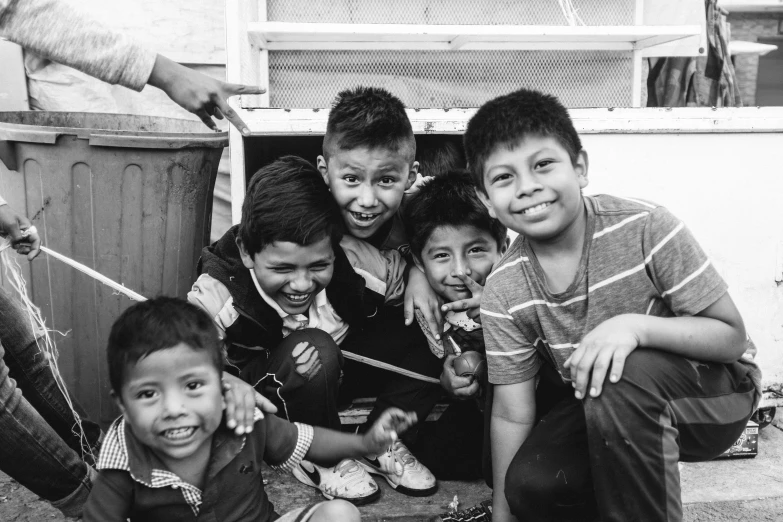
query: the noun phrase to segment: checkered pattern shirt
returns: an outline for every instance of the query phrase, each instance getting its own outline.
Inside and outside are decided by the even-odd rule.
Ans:
[[[130,464],[124,417],[120,417],[110,427],[103,442],[100,455],[96,466],[98,470],[111,469],[127,471],[132,479],[139,483],[151,488],[160,488],[169,487],[180,490],[186,502],[197,517],[202,500],[202,490],[184,481],[177,475],[167,470],[155,468],[151,469],[151,480],[147,481],[133,474]],[[277,470],[291,470],[303,459],[309,448],[313,437],[313,428],[305,424],[295,423],[298,430],[297,442],[293,453],[284,463],[272,467]],[[254,423],[264,418],[262,412],[256,408],[254,414]]]

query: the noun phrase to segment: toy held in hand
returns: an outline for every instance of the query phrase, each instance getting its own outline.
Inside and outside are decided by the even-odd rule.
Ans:
[[[465,351],[454,360],[454,370],[457,375],[463,377],[473,377],[480,379],[482,375],[486,373],[487,369],[485,357],[481,353],[474,351]]]

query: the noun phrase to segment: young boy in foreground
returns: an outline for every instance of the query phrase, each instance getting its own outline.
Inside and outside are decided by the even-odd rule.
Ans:
[[[352,352],[378,346],[387,348],[387,363],[407,347],[394,345],[396,332],[373,336],[367,325],[386,302],[401,299],[403,262],[399,251],[380,251],[352,237],[344,237],[340,213],[315,166],[300,158],[288,155],[260,169],[250,181],[243,205],[241,222],[203,252],[199,268],[201,273],[187,298],[207,311],[216,323],[228,347],[228,359],[244,379],[274,402],[280,415],[289,420],[340,430],[338,403],[343,362],[340,346]],[[413,459],[401,441],[396,441],[388,450],[357,462],[350,458],[329,469],[304,460],[292,469],[296,479],[319,490],[328,498],[339,497],[360,505],[377,499],[381,492],[368,471],[381,475],[399,492],[422,495],[434,492],[436,483],[430,472]],[[393,406],[425,416],[429,410],[421,405],[418,385],[403,389],[392,388],[378,399],[365,427],[371,425],[385,409]],[[344,369],[348,380],[356,373],[370,373],[365,365]],[[398,331],[404,329],[401,321],[395,325]]]
[[[495,384],[491,423],[494,520],[561,520],[575,513],[585,518],[595,506],[601,521],[676,521],[682,518],[678,462],[713,459],[738,439],[760,396],[758,367],[741,359],[747,343],[744,324],[721,278],[685,225],[662,207],[643,201],[607,196],[583,196],[580,190],[588,184],[588,160],[566,109],[554,97],[522,89],[484,104],[469,122],[465,136],[466,154],[480,195],[491,215],[520,234],[486,282],[481,305],[490,383]]]
[[[417,317],[434,354],[444,360],[440,379],[442,386],[454,400],[436,423],[436,435],[426,447],[416,447],[424,462],[441,479],[475,479],[481,476],[484,433],[484,398],[487,387],[483,331],[479,320],[479,305],[486,278],[506,248],[506,228],[497,220],[491,217],[479,199],[469,173],[461,169],[445,173],[441,173],[424,183],[418,192],[406,204],[403,215],[410,240],[411,254],[436,294],[445,302],[445,330],[440,339],[435,338],[418,311]],[[478,369],[466,364],[466,357],[459,357],[466,352],[473,352],[474,361],[482,361]],[[455,453],[460,455],[458,459],[448,458]]]
[[[295,510],[278,519],[265,493],[260,472],[262,460],[277,468],[291,469],[304,457],[323,464],[347,457],[382,451],[396,439],[397,434],[415,422],[415,415],[388,409],[362,437],[286,421],[274,415],[258,418],[252,432],[240,436],[222,426],[224,404],[221,383],[223,353],[214,323],[203,310],[180,299],[163,297],[134,305],[125,311],[113,325],[108,342],[108,359],[112,393],[123,414],[108,430],[97,466],[100,472],[86,506],[84,517],[85,522],[136,521],[205,520],[263,522],[272,521],[360,521],[359,512],[351,503],[341,500],[327,501]]]

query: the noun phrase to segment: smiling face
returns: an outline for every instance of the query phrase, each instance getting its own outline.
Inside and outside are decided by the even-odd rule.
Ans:
[[[384,148],[372,148],[361,147],[348,150],[337,150],[331,154],[328,161],[322,156],[318,156],[318,167],[339,207],[348,232],[357,238],[366,239],[370,237],[397,212],[401,204],[404,193],[415,181],[418,168],[418,163],[412,161],[412,153],[405,144],[401,144],[397,151]]]
[[[488,156],[483,169],[483,181],[486,194],[479,191],[479,196],[488,208],[490,214],[510,229],[525,236],[533,243],[556,242],[570,232],[584,226],[584,206],[581,191],[587,184],[587,155],[581,150],[574,165],[567,151],[556,139],[544,136],[530,136],[522,139],[514,148],[498,147]]]
[[[470,298],[472,294],[456,274],[460,272],[467,275],[479,284],[483,286],[494,264],[499,258],[501,254],[496,241],[489,232],[470,225],[453,227],[436,227],[422,248],[421,258],[417,263],[425,274],[432,289],[447,302]]]
[[[289,314],[306,314],[316,295],[328,285],[332,277],[334,266],[334,254],[329,236],[324,236],[321,240],[305,246],[291,242],[277,241],[266,246],[257,254],[250,256],[240,243],[240,253],[244,266],[254,271],[260,287],[284,311]]]
[[[171,469],[176,463],[185,459],[195,459],[199,455],[209,454],[212,435],[220,425],[224,406],[220,375],[208,350],[195,350],[183,342],[173,347],[154,352],[127,367],[118,403],[136,438],[155,453]]]

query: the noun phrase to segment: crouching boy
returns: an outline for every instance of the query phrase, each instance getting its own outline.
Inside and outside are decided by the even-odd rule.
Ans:
[[[85,508],[84,517],[86,522],[200,520],[264,522],[271,521],[360,521],[359,512],[351,503],[341,500],[323,502],[297,509],[278,518],[264,490],[260,469],[262,460],[275,467],[291,469],[304,457],[327,465],[343,458],[381,452],[396,440],[397,434],[415,422],[415,416],[395,409],[387,410],[363,436],[347,434],[303,424],[289,422],[274,415],[263,416],[258,409],[253,430],[241,436],[221,426],[224,408],[221,380],[223,354],[214,324],[204,311],[184,300],[162,297],[134,305],[125,311],[113,325],[108,342],[108,359],[112,393],[123,414],[110,428],[104,441],[97,466],[99,474]]]
[[[411,254],[432,288],[445,304],[445,328],[439,340],[429,329],[419,310],[417,318],[434,354],[443,360],[441,379],[442,386],[454,400],[438,421],[436,436],[422,441],[422,445],[432,440],[426,447],[415,447],[424,464],[442,479],[475,479],[481,475],[484,440],[484,399],[487,390],[484,339],[479,314],[479,305],[484,284],[494,265],[506,249],[506,228],[490,215],[477,196],[474,183],[466,170],[455,170],[427,180],[406,205],[403,216],[410,240]],[[478,371],[464,367],[461,354],[474,351],[482,362]]]
[[[339,430],[338,397],[343,359],[339,344],[352,346],[369,319],[387,302],[400,300],[404,290],[403,275],[404,262],[398,251],[380,251],[352,237],[343,238],[340,211],[315,167],[301,158],[286,156],[262,168],[253,176],[246,192],[240,225],[231,228],[219,241],[204,250],[199,267],[201,273],[187,299],[205,309],[214,320],[228,346],[228,360],[248,382],[277,406],[279,415],[290,420]],[[428,470],[401,454],[402,442],[397,440],[387,451],[367,455],[359,462],[349,459],[327,468],[305,460],[292,468],[296,479],[321,491],[328,498],[339,497],[360,505],[378,498],[381,492],[369,472],[382,474],[398,491],[426,494],[435,490],[435,482]],[[415,411],[416,403],[388,403],[377,404],[368,425],[390,406]],[[399,471],[399,461],[405,464],[404,473]]]
[[[602,195],[584,197],[581,191],[588,183],[588,160],[566,109],[553,97],[525,89],[488,101],[470,120],[465,135],[466,155],[481,197],[492,215],[519,235],[487,280],[480,304],[490,380],[494,385],[491,430],[494,485],[493,520],[561,520],[575,514],[585,517],[595,508],[602,521],[674,521],[682,519],[678,461],[701,461],[716,457],[740,436],[760,396],[758,367],[741,357],[748,344],[743,322],[727,290],[727,286],[687,228],[665,208],[646,201]]]

